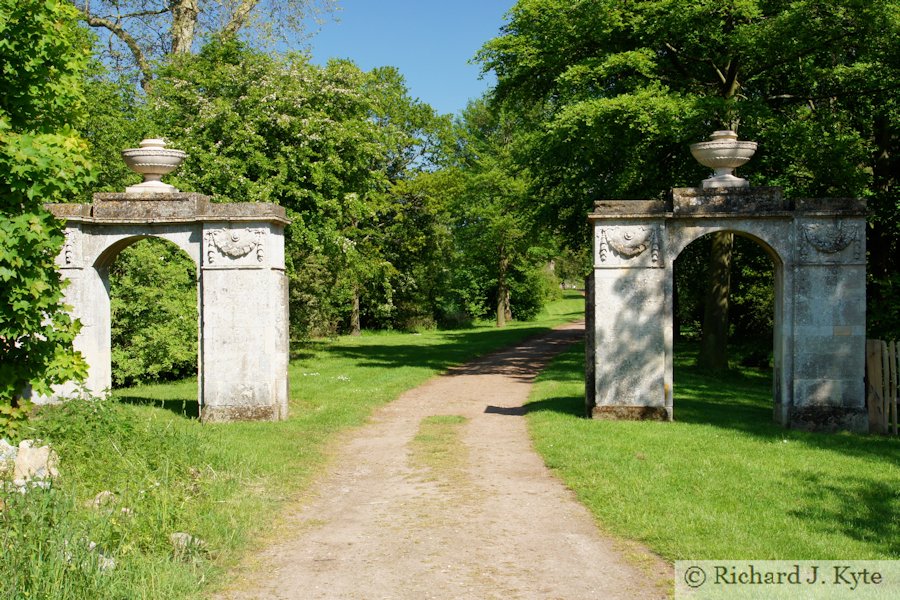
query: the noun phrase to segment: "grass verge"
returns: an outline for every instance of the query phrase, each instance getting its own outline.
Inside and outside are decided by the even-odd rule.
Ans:
[[[420,424],[417,435],[413,438],[411,460],[412,464],[429,472],[428,479],[439,481],[446,485],[452,485],[460,482],[465,477],[463,467],[466,462],[466,448],[461,439],[462,426],[468,421],[465,417],[456,415],[438,415],[425,418]]]
[[[694,354],[689,347],[675,354],[675,423],[584,420],[583,353],[579,348],[559,356],[540,376],[528,404],[528,422],[536,446],[548,465],[573,489],[606,530],[618,536],[642,541],[666,559],[900,559],[900,440],[851,434],[818,434],[783,429],[772,422],[770,374],[746,368],[720,378],[705,376],[692,367]]]
[[[116,401],[80,401],[46,409],[21,432],[22,438],[40,438],[50,443],[60,455],[60,476],[50,490],[32,490],[23,496],[0,487],[0,598],[77,598],[134,599],[193,598],[218,587],[224,581],[223,573],[270,534],[282,506],[299,495],[325,463],[328,445],[338,432],[363,424],[374,409],[451,366],[515,343],[583,315],[583,296],[570,292],[534,322],[514,323],[501,331],[488,324],[464,330],[423,332],[419,334],[374,333],[314,342],[295,348],[290,366],[291,396],[290,419],[276,423],[202,424],[188,416],[197,414],[195,380],[115,391]],[[170,535],[184,532],[203,542],[174,548]],[[100,492],[112,492],[93,505]]]

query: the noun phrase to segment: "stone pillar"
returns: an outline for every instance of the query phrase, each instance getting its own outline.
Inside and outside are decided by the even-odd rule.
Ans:
[[[862,201],[843,199],[798,200],[795,213],[796,260],[794,290],[794,347],[793,400],[787,424],[792,427],[816,430],[844,429],[863,432],[868,430],[864,383],[866,326],[865,309],[866,258],[865,239],[865,205]]]
[[[286,417],[288,404],[288,383],[287,376],[289,345],[288,322],[288,290],[284,264],[283,223],[262,221],[210,221],[203,224],[203,247],[201,273],[201,375],[202,419],[209,422],[239,420],[278,420]]]
[[[595,341],[596,319],[596,298],[594,290],[594,274],[593,272],[585,278],[585,336],[584,340],[585,346],[585,398],[586,416],[590,418],[596,403],[596,345]]]
[[[594,263],[592,308],[594,317],[587,339],[592,341],[595,350],[586,354],[593,361],[586,370],[593,373],[593,389],[586,399],[588,414],[596,418],[670,420],[672,416],[672,385],[666,367],[667,348],[671,346],[667,330],[667,281],[670,277],[664,260],[666,207],[662,201],[600,201],[590,216],[594,230]]]
[[[258,203],[215,204],[205,195],[173,192],[95,194],[93,204],[47,205],[55,216],[66,221],[66,242],[57,262],[69,283],[65,301],[73,307],[72,315],[82,321],[82,329],[74,344],[88,362],[89,374],[85,385],[92,394],[101,395],[111,386],[110,347],[110,307],[107,269],[121,250],[136,241],[150,236],[165,239],[181,247],[198,264],[199,354],[198,363],[199,399],[202,420],[279,419],[287,417],[289,341],[287,281],[284,268],[284,228],[288,221],[282,206]],[[49,400],[69,397],[75,389],[73,385],[60,386]]]

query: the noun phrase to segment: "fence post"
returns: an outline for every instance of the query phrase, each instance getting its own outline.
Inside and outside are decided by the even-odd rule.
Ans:
[[[866,370],[868,383],[867,390],[867,402],[869,418],[869,433],[882,433],[884,400],[881,340],[866,340]]]
[[[894,340],[891,344],[891,357],[892,379],[893,386],[891,395],[888,399],[888,404],[885,413],[884,429],[886,433],[890,431],[889,425],[892,425],[893,435],[898,435],[898,378],[900,378],[900,344]],[[890,424],[888,419],[888,415],[890,415]]]

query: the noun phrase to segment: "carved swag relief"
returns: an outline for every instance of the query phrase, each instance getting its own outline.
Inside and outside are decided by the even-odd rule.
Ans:
[[[263,262],[264,256],[263,239],[266,231],[259,229],[226,229],[225,228],[206,231],[207,249],[207,264],[215,264],[219,257],[227,257],[231,259],[236,259],[246,256],[255,250],[257,262]]]
[[[62,252],[63,260],[63,264],[66,266],[70,266],[74,265],[76,256],[76,244],[78,244],[78,230],[71,228],[66,228],[64,232],[65,241]]]
[[[628,259],[637,257],[649,248],[651,252],[651,260],[654,265],[659,264],[660,244],[660,238],[658,226],[616,226],[600,228],[599,251],[600,262],[606,262],[611,252],[621,258]]]
[[[842,220],[832,224],[809,224],[801,225],[801,238],[806,243],[801,243],[800,253],[802,258],[808,258],[810,245],[819,252],[825,254],[835,254],[844,250],[854,243],[853,258],[860,259],[861,251],[858,229],[851,226],[846,226]]]

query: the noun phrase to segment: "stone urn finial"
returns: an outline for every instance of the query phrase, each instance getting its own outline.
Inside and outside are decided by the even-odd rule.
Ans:
[[[187,155],[183,151],[165,148],[165,141],[157,138],[150,138],[142,141],[139,148],[122,150],[122,156],[127,166],[132,170],[143,175],[144,179],[142,183],[126,187],[126,193],[176,193],[180,191],[173,186],[162,182],[161,177],[175,170],[183,161]]]
[[[713,176],[702,181],[702,188],[733,187],[749,187],[749,182],[745,179],[733,176],[733,170],[747,163],[754,154],[757,148],[757,143],[750,141],[738,141],[736,132],[729,130],[722,130],[712,133],[710,141],[691,144],[690,149],[693,156],[700,164],[714,169]]]

